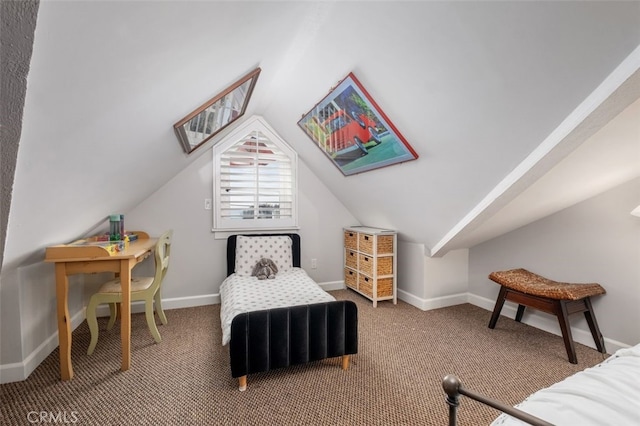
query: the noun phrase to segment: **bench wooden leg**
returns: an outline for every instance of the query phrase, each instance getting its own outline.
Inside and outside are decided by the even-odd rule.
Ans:
[[[569,319],[569,315],[567,307],[567,301],[560,300],[556,302],[556,312],[564,341],[569,362],[573,364],[577,364],[577,358],[574,341],[573,342]]]
[[[517,322],[521,322],[525,309],[526,306],[519,303],[515,319]]]
[[[604,338],[599,329],[593,309],[590,299],[590,297],[583,299],[587,309],[584,311],[584,315],[587,322],[596,346],[599,352],[605,354],[606,352]]]
[[[501,310],[504,304],[507,292],[507,289],[503,286],[501,286],[491,318],[488,326],[490,329],[494,329],[496,325],[498,319],[500,315]]]

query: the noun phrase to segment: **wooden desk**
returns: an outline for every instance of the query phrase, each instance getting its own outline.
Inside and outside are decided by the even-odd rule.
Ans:
[[[45,262],[55,263],[57,313],[60,353],[60,372],[62,380],[69,380],[73,378],[73,368],[71,362],[71,347],[72,339],[71,320],[68,309],[68,276],[76,274],[85,274],[103,272],[114,272],[120,276],[123,293],[121,307],[121,334],[122,356],[121,370],[125,371],[130,368],[131,306],[130,302],[131,269],[151,254],[157,242],[157,238],[149,238],[147,233],[136,231],[138,239],[130,244],[124,251],[114,253],[103,247],[96,245],[83,245],[75,243],[46,247]]]

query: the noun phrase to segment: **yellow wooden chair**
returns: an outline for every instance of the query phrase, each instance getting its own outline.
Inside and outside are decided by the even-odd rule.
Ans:
[[[156,326],[153,309],[155,300],[155,309],[162,324],[166,324],[167,320],[162,308],[160,287],[168,269],[172,236],[173,231],[169,230],[159,237],[155,250],[155,275],[151,277],[131,277],[131,301],[144,301],[147,324],[154,339],[157,343],[161,343],[161,337]],[[110,310],[110,318],[106,330],[113,328],[117,315],[117,307],[122,301],[122,292],[120,279],[116,278],[103,284],[98,291],[90,299],[86,313],[87,322],[91,333],[91,341],[87,352],[88,356],[92,354],[97,343],[99,331],[96,315],[97,306],[108,302]]]

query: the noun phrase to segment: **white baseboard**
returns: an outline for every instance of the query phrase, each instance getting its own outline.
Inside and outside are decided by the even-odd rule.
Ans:
[[[427,299],[420,298],[408,292],[398,289],[398,298],[403,301],[424,311],[462,304],[467,302],[467,293],[461,293],[442,297]]]
[[[220,294],[210,294],[208,295],[204,295],[183,297],[162,299],[162,306],[163,310],[168,310],[186,308],[201,306],[211,305],[220,303]],[[144,302],[137,301],[132,303],[131,308],[132,313],[145,313]],[[109,316],[109,309],[107,305],[100,305],[97,310],[97,316],[100,317]]]
[[[0,384],[25,380],[59,345],[58,338],[58,332],[56,331],[51,335],[33,351],[21,362],[8,364],[0,365]],[[75,314],[71,316],[71,329],[74,330],[85,320],[85,310],[82,309]]]
[[[344,281],[335,281],[331,282],[319,283],[319,285],[323,290],[327,291],[342,290],[346,288]]]
[[[59,346],[57,330],[21,362],[8,364],[0,365],[0,384],[24,380],[36,369],[38,365]],[[403,301],[424,311],[467,303],[492,311],[495,301],[468,293],[464,293],[429,299],[424,299],[402,290],[398,289],[398,298]],[[168,310],[202,306],[220,303],[220,294],[215,294],[163,299],[163,309]],[[527,311],[522,322],[528,325],[538,328],[556,335],[561,336],[560,328],[555,317],[534,311]],[[595,349],[595,344],[589,331],[578,329],[572,327],[572,333],[574,341]],[[609,354],[621,348],[629,347],[629,345],[610,339],[605,338],[605,343]],[[510,302],[506,302],[500,315],[514,319],[517,311],[516,305]],[[343,280],[318,284],[326,291],[340,290],[345,288]],[[73,331],[85,320],[85,312],[83,308],[72,316],[71,323]],[[144,313],[144,304],[140,302],[134,302],[131,309],[131,313]],[[98,308],[97,316],[109,316],[108,306],[104,305]]]
[[[56,331],[39,346],[26,357],[22,362],[0,365],[0,384],[25,380],[37,367],[37,366],[59,346],[58,336],[58,332]],[[168,310],[208,305],[220,303],[220,298],[219,294],[212,294],[208,295],[162,299],[163,310]],[[85,309],[82,309],[72,316],[71,327],[74,331],[85,319]],[[144,313],[144,302],[132,302],[131,313]],[[107,305],[100,305],[97,310],[97,317],[109,316],[109,310]]]
[[[0,383],[7,383],[25,380],[45,358],[59,346],[57,330],[50,336],[37,348],[21,362],[2,365],[0,365]],[[163,299],[162,304],[163,310],[168,310],[195,307],[216,304],[220,303],[220,294],[209,294],[205,295]],[[318,283],[325,291],[340,290],[346,288],[343,281]],[[85,311],[83,309],[72,316],[72,330],[75,330],[85,319]],[[137,301],[132,303],[131,308],[131,313],[144,313],[144,302]],[[109,309],[107,305],[100,305],[97,310],[97,317],[103,317],[109,316]]]
[[[58,336],[58,332],[56,331],[39,346],[25,358],[22,362],[0,365],[0,384],[25,380],[37,367],[46,358],[59,346]],[[220,303],[220,294],[210,294],[206,295],[162,299],[163,310],[168,310],[195,307],[216,304]],[[320,283],[320,286],[327,291],[345,289],[343,280],[335,282]],[[72,316],[72,330],[75,330],[85,319],[85,309],[83,309]],[[137,301],[132,303],[131,310],[132,313],[144,313],[144,302]],[[109,309],[107,305],[100,305],[97,310],[97,317],[103,317],[109,316]]]
[[[464,303],[469,303],[492,312],[496,301],[479,296],[469,293],[462,293],[454,295],[429,299],[423,299],[402,290],[398,290],[398,298],[424,311],[456,305]],[[522,321],[523,323],[558,336],[562,336],[557,318],[553,315],[533,310],[527,310]],[[585,330],[572,327],[571,329],[573,340],[588,347],[596,349],[595,343],[589,330]],[[607,353],[611,354],[620,349],[630,347],[626,344],[612,339],[604,338]],[[508,301],[504,304],[501,315],[515,320],[517,310],[517,305]]]

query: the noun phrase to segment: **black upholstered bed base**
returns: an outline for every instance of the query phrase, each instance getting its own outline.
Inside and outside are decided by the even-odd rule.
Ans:
[[[231,327],[230,356],[232,377],[237,378],[245,375],[318,360],[357,353],[357,308],[353,301],[335,301],[323,303],[257,311],[240,314],[233,319]]]
[[[246,389],[246,375],[254,373],[263,372],[278,368],[334,357],[342,356],[342,368],[347,369],[349,362],[349,355],[356,354],[358,349],[357,308],[353,301],[334,301],[323,303],[262,310],[239,314],[232,320],[230,343],[230,360],[232,377],[239,378],[240,391]],[[227,256],[228,276],[235,271],[235,254],[237,235],[228,237],[227,246]],[[292,242],[292,262],[294,267],[300,267],[301,254],[300,245],[300,238],[298,234],[267,234],[291,236]]]

